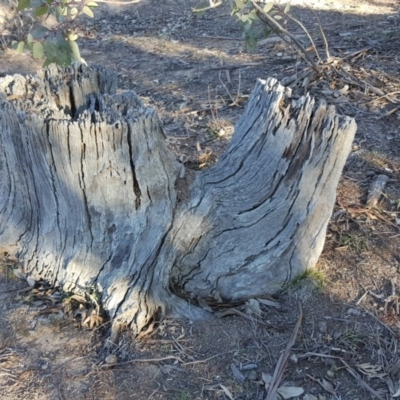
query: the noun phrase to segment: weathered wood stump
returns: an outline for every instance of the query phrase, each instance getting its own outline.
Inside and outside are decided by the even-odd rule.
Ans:
[[[0,79],[0,247],[17,256],[27,273],[36,279],[43,278],[69,291],[81,292],[94,287],[101,291],[103,306],[114,320],[129,324],[138,334],[156,317],[171,315],[195,319],[206,317],[209,313],[196,305],[196,300],[236,301],[276,292],[286,282],[315,265],[324,245],[326,229],[335,201],[335,192],[356,131],[354,120],[336,115],[335,108],[316,103],[309,95],[296,100],[290,98],[291,93],[274,79],[258,81],[227,151],[213,167],[197,173],[188,200],[178,202],[179,188],[183,184],[184,168],[168,150],[162,128],[155,112],[145,107],[134,93],[116,94],[116,77],[104,69],[74,66],[66,69],[54,67],[41,72],[35,77],[10,76]]]

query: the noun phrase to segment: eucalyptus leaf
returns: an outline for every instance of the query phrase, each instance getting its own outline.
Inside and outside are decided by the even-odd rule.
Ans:
[[[35,42],[33,45],[32,49],[33,53],[33,57],[36,59],[40,59],[43,58],[44,54],[44,48],[41,42]]]
[[[74,41],[69,41],[69,45],[72,53],[72,56],[74,60],[75,61],[81,62],[81,58],[78,44]]]
[[[75,18],[78,14],[79,12],[77,8],[76,7],[72,7],[70,10],[70,14],[72,18]]]
[[[246,5],[244,1],[242,0],[235,0],[235,6],[240,10],[242,10]]]
[[[92,10],[87,6],[85,6],[82,11],[88,16],[92,18],[94,17],[94,14]]]
[[[251,12],[249,12],[248,16],[249,20],[254,21],[260,20],[259,19],[257,15],[257,12],[254,8]]]
[[[267,13],[273,8],[274,4],[274,2],[270,2],[268,3],[263,7],[263,11],[266,13]]]
[[[25,44],[23,41],[20,41],[18,44],[17,49],[17,53],[20,54],[23,52]]]
[[[45,41],[43,44],[45,54],[48,59],[51,59],[56,57],[58,52],[56,47],[55,44],[50,41]]]
[[[18,3],[17,11],[21,11],[25,9],[30,7],[30,0],[19,0]]]
[[[71,32],[68,36],[68,40],[72,41],[76,41],[78,39],[78,35],[77,34],[72,32],[72,34]]]
[[[288,399],[292,398],[297,397],[304,393],[304,389],[300,387],[293,387],[285,386],[281,386],[281,387],[277,389],[277,391],[285,400]]]
[[[39,17],[48,13],[49,8],[48,5],[43,5],[40,7],[35,9],[34,12],[35,16],[38,17]]]
[[[30,33],[34,39],[41,39],[45,37],[48,34],[49,30],[49,29],[43,26],[39,25],[32,29]]]

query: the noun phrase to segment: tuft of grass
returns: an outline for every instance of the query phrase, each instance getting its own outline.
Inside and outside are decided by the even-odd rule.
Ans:
[[[346,246],[360,254],[363,251],[369,250],[369,240],[368,236],[364,233],[355,233],[347,232],[339,234],[338,243],[338,247],[342,247]]]
[[[291,281],[290,286],[295,287],[301,285],[305,280],[309,280],[313,282],[317,290],[321,291],[325,288],[327,280],[327,279],[323,271],[322,271],[317,268],[313,268],[306,271],[305,271],[297,276]]]
[[[174,400],[190,400],[190,396],[187,391],[182,391],[174,397]]]
[[[374,168],[379,169],[384,169],[389,167],[398,170],[400,169],[400,163],[398,159],[392,159],[386,154],[377,150],[371,151],[366,151],[361,154],[361,158],[368,163]]]

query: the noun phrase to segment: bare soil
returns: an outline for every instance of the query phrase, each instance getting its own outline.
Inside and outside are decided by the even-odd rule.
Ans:
[[[295,398],[306,400],[325,399],[358,400],[395,398],[400,385],[399,312],[400,274],[400,95],[400,4],[395,0],[308,0],[303,2],[293,2],[292,13],[307,26],[323,55],[324,45],[311,9],[318,13],[330,46],[331,55],[347,60],[351,73],[366,84],[363,88],[345,82],[339,76],[330,81],[322,79],[311,82],[307,88],[315,96],[337,106],[338,112],[353,116],[358,123],[358,133],[338,190],[337,202],[327,234],[325,249],[315,270],[299,278],[266,304],[262,300],[224,309],[226,316],[204,323],[168,320],[161,323],[152,334],[138,341],[125,331],[116,346],[107,340],[109,325],[89,331],[69,321],[44,291],[35,295],[25,282],[15,277],[5,262],[0,271],[0,398],[11,399],[169,399],[173,400],[206,399],[265,399],[266,385],[291,337],[301,312],[303,318],[280,386],[301,387],[305,391]],[[257,78],[275,77],[282,81],[304,67],[295,51],[275,36],[261,41],[253,53],[246,51],[240,26],[230,16],[226,5],[196,16],[191,9],[197,2],[190,0],[143,0],[131,5],[102,5],[93,20],[83,19],[80,30],[82,55],[89,64],[100,64],[117,72],[120,90],[135,90],[146,104],[156,109],[163,123],[171,149],[189,169],[205,168],[216,161],[227,145]],[[41,66],[27,54],[17,55],[6,48],[11,41],[22,37],[25,27],[12,20],[3,31],[0,53],[0,74],[32,73]],[[381,173],[389,178],[384,194],[373,210],[365,207],[369,185]],[[0,24],[13,13],[4,6],[0,11]],[[368,88],[378,87],[391,96],[380,96]],[[116,365],[106,364],[109,354],[117,356]],[[300,95],[304,89],[300,83],[292,89]],[[295,34],[303,34],[297,26],[293,26]],[[55,305],[49,315],[49,303]]]

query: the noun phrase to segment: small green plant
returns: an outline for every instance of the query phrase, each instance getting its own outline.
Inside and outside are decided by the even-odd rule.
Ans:
[[[326,56],[326,60],[323,61],[318,51],[314,41],[309,32],[302,22],[290,15],[290,3],[282,6],[273,1],[268,2],[252,0],[230,0],[231,8],[231,15],[235,17],[242,25],[246,48],[250,50],[254,49],[259,39],[266,37],[273,33],[277,34],[283,41],[297,49],[299,56],[304,59],[311,68],[317,73],[321,73],[321,67],[331,60],[328,44],[319,17],[313,12],[318,24],[324,43]],[[315,53],[317,61],[309,55],[303,43],[293,34],[287,28],[289,21],[300,27],[306,35]],[[216,5],[194,9],[193,12],[201,12],[221,5],[223,1],[218,1]]]
[[[297,286],[299,285],[307,279],[312,281],[317,289],[319,290],[323,290],[323,289],[326,285],[326,278],[323,272],[317,268],[313,268],[306,271],[305,271],[293,279],[290,284],[292,286]]]
[[[364,233],[353,233],[347,232],[349,233],[342,233],[339,235],[338,242],[338,247],[348,246],[351,249],[357,252],[358,253],[369,250],[369,240],[368,236]]]
[[[161,351],[165,353],[169,353],[171,350],[170,346],[169,346],[165,344],[161,346]]]
[[[268,37],[272,31],[270,27],[263,24],[258,12],[250,1],[246,0],[235,0],[231,15],[235,16],[242,25],[243,33],[243,37],[245,41],[246,49],[250,51],[254,50],[257,44],[258,40],[264,37]],[[271,17],[278,18],[276,9],[274,9],[274,3],[272,2],[265,5],[263,9],[266,13],[270,13]]]
[[[33,15],[35,23],[33,27],[30,31],[25,41],[13,42],[12,47],[16,49],[18,53],[22,53],[26,49],[32,52],[34,59],[44,59],[44,66],[54,63],[61,65],[69,65],[74,61],[83,62],[77,42],[78,36],[76,32],[75,21],[77,17],[84,14],[90,17],[94,17],[92,9],[99,5],[91,0],[18,0],[18,11],[24,11],[25,10]],[[56,26],[48,27],[43,24],[50,15],[54,16],[57,22]]]
[[[344,332],[343,333],[340,337],[340,342],[344,344],[353,349],[355,349],[365,344],[366,343],[368,343],[369,339],[366,335],[360,332],[358,332],[353,329],[349,329]]]
[[[182,391],[173,399],[176,400],[190,400],[190,396],[187,391]]]

